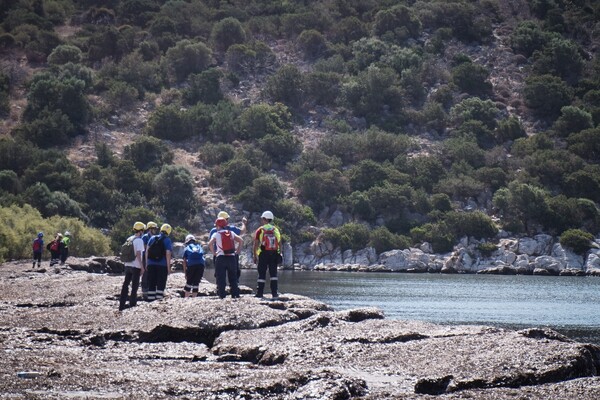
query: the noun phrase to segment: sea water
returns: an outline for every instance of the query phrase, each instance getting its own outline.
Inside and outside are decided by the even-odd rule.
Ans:
[[[479,324],[510,328],[547,327],[554,329],[578,341],[600,344],[600,277],[568,277],[546,276],[500,275],[384,273],[302,271],[279,271],[280,292],[304,295],[326,303],[338,310],[362,307],[379,307],[389,319],[419,320],[443,324]],[[242,270],[241,283],[255,289],[257,275],[256,270]],[[264,293],[269,293],[267,276],[267,287]]]

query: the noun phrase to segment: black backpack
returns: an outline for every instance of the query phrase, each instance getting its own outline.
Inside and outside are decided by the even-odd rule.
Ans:
[[[163,242],[164,236],[159,236],[151,239],[151,242],[148,247],[147,251],[148,259],[156,261],[160,260],[165,257],[166,253],[166,249]]]
[[[133,242],[134,242],[135,238],[134,236],[133,238],[129,238],[122,244],[120,254],[120,258],[122,262],[131,262],[135,260],[136,258],[136,254]]]

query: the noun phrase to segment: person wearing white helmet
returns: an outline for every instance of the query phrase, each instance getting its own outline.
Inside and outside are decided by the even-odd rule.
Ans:
[[[274,217],[272,211],[265,211],[261,216],[262,225],[256,230],[254,235],[253,256],[254,263],[257,264],[258,273],[256,297],[262,298],[266,282],[266,272],[269,271],[270,281],[270,287],[273,299],[278,299],[278,281],[277,268],[282,259],[281,254],[281,235],[279,229],[272,224]]]
[[[160,233],[150,238],[146,249],[146,263],[148,271],[148,301],[159,300],[163,298],[166,285],[171,266],[172,242],[169,236],[173,228],[168,224],[163,224],[160,229]]]
[[[119,312],[127,308],[126,304],[129,292],[129,286],[131,283],[131,294],[129,297],[129,307],[135,307],[137,303],[137,291],[139,286],[141,273],[143,273],[144,267],[142,260],[142,256],[144,249],[144,244],[141,237],[146,227],[144,223],[138,221],[133,224],[133,235],[129,236],[126,242],[132,246],[133,253],[130,253],[133,257],[125,261],[125,277],[120,296],[119,307]]]
[[[61,241],[60,252],[60,265],[64,265],[69,255],[69,247],[71,240],[71,235],[69,231],[65,231],[65,232]]]
[[[209,241],[208,246],[214,257],[215,261],[215,273],[218,296],[223,300],[226,296],[226,287],[227,279],[229,282],[231,298],[239,298],[240,294],[238,274],[238,268],[236,260],[236,256],[241,252],[243,242],[242,238],[231,231],[227,229],[227,222],[225,218],[217,218],[215,225],[218,230]]]
[[[199,283],[201,282],[203,275],[205,266],[203,249],[201,245],[197,243],[194,235],[188,234],[185,239],[185,245],[186,245],[183,256],[183,264],[184,274],[186,278],[186,284],[184,287],[184,291],[185,297],[197,297],[199,289]]]

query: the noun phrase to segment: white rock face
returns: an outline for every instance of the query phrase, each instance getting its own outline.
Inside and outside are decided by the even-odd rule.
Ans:
[[[408,250],[392,250],[380,254],[379,261],[380,264],[385,266],[393,271],[400,271],[408,269],[409,261],[408,263],[410,251]]]
[[[526,254],[530,256],[536,256],[545,255],[549,254],[554,240],[552,236],[543,234],[534,236],[534,238],[523,238],[519,239],[518,244],[518,249],[517,253]]]
[[[581,256],[571,251],[566,249],[559,243],[555,243],[553,247],[551,255],[557,259],[565,268],[578,269],[584,269],[584,258]]]

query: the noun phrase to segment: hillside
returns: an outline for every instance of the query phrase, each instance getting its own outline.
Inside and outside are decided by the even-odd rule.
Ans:
[[[18,228],[26,237],[43,224],[49,231],[62,229],[75,217],[87,227],[107,230],[115,250],[134,220],[153,220],[174,225],[176,239],[190,232],[202,235],[209,229],[218,210],[226,209],[239,220],[244,212],[256,226],[256,214],[271,208],[291,244],[309,243],[318,238],[344,250],[373,246],[378,253],[429,242],[434,252],[448,252],[464,235],[495,243],[499,228],[515,236],[543,233],[559,236],[567,232],[572,244],[600,233],[600,63],[598,59],[600,5],[592,1],[533,0],[439,1],[336,0],[292,2],[260,1],[60,0],[9,0],[0,5],[0,205],[6,209],[29,204],[40,213]],[[24,243],[0,248],[0,258],[18,258],[28,252]]]

